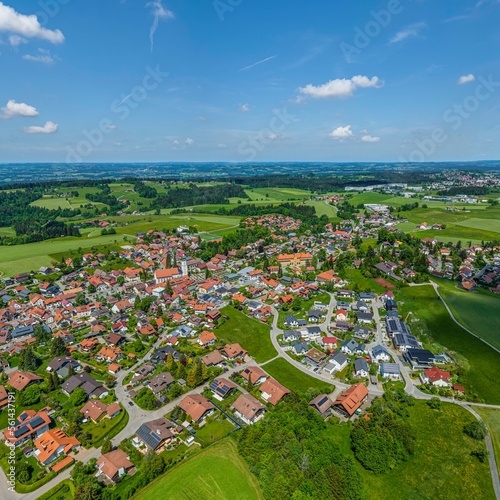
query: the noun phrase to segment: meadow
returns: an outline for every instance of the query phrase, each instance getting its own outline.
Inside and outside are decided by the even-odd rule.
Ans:
[[[294,391],[308,397],[311,390],[320,392],[321,393],[331,393],[334,389],[333,385],[308,375],[299,370],[292,365],[284,358],[279,358],[263,366],[265,371],[288,389]]]
[[[453,322],[444,305],[431,285],[404,288],[396,293],[400,313],[408,322],[412,332],[423,340],[424,346],[435,352],[439,347],[436,343],[445,348],[461,363],[461,376],[468,397],[476,398],[490,404],[500,404],[500,393],[497,374],[500,363],[500,355],[480,340],[470,334]],[[408,318],[410,311],[412,315]],[[413,321],[417,318],[418,322]]]
[[[227,306],[221,310],[221,313],[229,318],[223,325],[215,330],[215,334],[219,340],[223,340],[228,343],[239,343],[257,362],[261,363],[273,358],[278,354],[272,344],[270,337],[270,326],[247,316],[243,313],[231,306]]]
[[[416,401],[415,405],[409,408],[410,415],[409,422],[416,434],[415,452],[408,462],[403,463],[384,474],[376,475],[364,469],[357,462],[357,468],[363,477],[365,484],[365,498],[380,500],[389,498],[400,499],[416,499],[439,498],[450,500],[460,500],[467,498],[495,499],[488,463],[480,463],[478,459],[470,454],[478,448],[478,443],[463,433],[463,426],[475,419],[471,414],[457,405],[443,404],[441,410],[433,410],[423,401]],[[332,437],[345,455],[353,456],[350,446],[350,428],[346,425],[332,425],[330,428]]]
[[[500,314],[498,314],[500,307],[500,298],[477,291],[473,292],[469,292],[459,289],[456,282],[447,280],[440,280],[432,278],[439,286],[439,293],[445,301],[456,319],[465,327],[500,350]]]
[[[242,458],[238,455],[235,444],[229,439],[225,439],[176,466],[170,471],[160,477],[144,489],[140,490],[132,499],[183,500],[207,500],[216,498],[220,500],[257,500],[264,499],[257,481]]]

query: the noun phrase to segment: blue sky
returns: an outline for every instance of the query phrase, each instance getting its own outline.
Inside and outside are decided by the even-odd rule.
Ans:
[[[380,2],[349,2],[280,0],[172,0],[168,1],[114,0],[0,0],[0,162],[125,161],[429,161],[500,159],[500,1],[391,0]]]

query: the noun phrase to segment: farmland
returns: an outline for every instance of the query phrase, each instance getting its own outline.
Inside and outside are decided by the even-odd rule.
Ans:
[[[271,342],[269,331],[269,326],[258,321],[248,317],[243,313],[230,306],[227,306],[221,310],[223,315],[229,318],[222,326],[215,331],[217,338],[229,343],[239,343],[256,361],[260,363],[270,359],[278,355]]]
[[[244,500],[258,500],[263,498],[260,488],[256,479],[251,473],[243,459],[238,455],[234,443],[227,438],[175,467],[170,471],[159,478],[137,494],[133,499],[150,498],[161,500],[186,500],[190,499],[205,500],[216,498],[222,500],[231,500],[235,499]]]
[[[494,346],[500,349],[500,315],[494,313],[500,309],[500,298],[485,294],[478,291],[470,293],[459,289],[453,281],[433,279],[439,286],[439,293],[445,301],[455,317],[462,325]]]
[[[431,285],[408,287],[403,289],[396,294],[400,307],[400,313],[404,319],[411,313],[409,324],[412,331],[424,343],[424,347],[428,347],[436,353],[440,345],[448,351],[460,362],[461,366],[462,377],[468,396],[476,398],[490,404],[500,404],[500,394],[497,373],[500,362],[500,355],[495,351],[454,323],[441,300],[437,295]]]

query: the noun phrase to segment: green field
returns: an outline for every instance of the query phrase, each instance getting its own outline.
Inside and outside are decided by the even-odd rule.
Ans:
[[[456,223],[456,225],[465,227],[470,228],[483,230],[488,231],[492,231],[500,233],[500,219],[490,219],[478,218],[474,217],[464,221]]]
[[[277,353],[271,342],[270,335],[270,326],[251,318],[231,306],[227,306],[221,310],[223,315],[230,318],[222,326],[215,331],[217,338],[228,343],[239,343],[257,362],[261,363],[275,357]]]
[[[494,346],[500,349],[500,314],[497,313],[500,309],[500,297],[496,297],[478,292],[469,292],[459,289],[456,282],[445,280],[440,280],[434,279],[439,286],[439,293],[446,302],[455,317],[462,325]]]
[[[251,473],[247,465],[238,454],[234,444],[231,440],[226,439],[208,448],[194,457],[178,465],[152,483],[133,497],[134,499],[177,500],[246,500],[263,499],[257,480]]]
[[[334,389],[333,385],[310,376],[297,369],[284,358],[279,358],[263,366],[265,370],[274,378],[290,390],[294,391],[307,396],[311,389],[318,391],[321,393],[331,393]]]
[[[245,189],[246,194],[250,197],[250,200],[255,201],[280,202],[295,200],[302,200],[310,197],[311,193],[308,191],[290,188],[254,188],[252,189]]]
[[[453,356],[462,361],[462,379],[466,389],[468,397],[475,397],[489,404],[500,404],[500,394],[498,378],[498,368],[500,364],[500,355],[480,340],[474,337],[453,322],[444,305],[435,292],[431,285],[404,288],[396,293],[400,313],[405,320],[409,312],[413,314],[409,319],[409,326],[414,333],[424,341],[424,345],[436,350],[432,344],[436,342],[450,351]],[[413,317],[419,318],[418,323],[413,322]]]
[[[315,208],[316,214],[319,217],[325,214],[333,222],[340,222],[340,218],[337,217],[337,211],[335,207],[329,204],[324,200],[307,200],[304,205],[312,206]]]
[[[401,464],[385,474],[377,475],[365,470],[358,464],[357,468],[364,478],[365,486],[364,498],[372,500],[399,499],[432,499],[461,500],[465,498],[476,499],[495,499],[488,463],[480,463],[477,458],[470,455],[479,445],[463,433],[462,429],[465,424],[474,420],[473,416],[464,409],[456,405],[444,404],[440,411],[433,410],[423,401],[416,401],[415,406],[409,408],[410,414],[409,422],[416,432],[415,453],[409,461]],[[350,446],[349,427],[345,425],[333,425],[331,429],[331,434],[344,454],[353,456]]]
[[[51,265],[53,254],[59,254],[80,248],[85,249],[95,246],[108,245],[116,242],[121,243],[126,236],[130,241],[139,232],[143,232],[153,229],[175,229],[181,225],[194,226],[200,231],[215,231],[224,230],[239,224],[241,218],[200,214],[179,214],[174,216],[168,215],[154,215],[110,217],[105,219],[118,223],[115,228],[117,234],[101,236],[99,228],[83,228],[81,237],[70,237],[60,238],[22,245],[0,247],[0,272],[9,276],[19,273],[38,270],[42,266]]]
[[[376,282],[372,279],[364,277],[359,269],[346,269],[346,278],[351,282],[353,286],[356,285],[358,286],[360,291],[368,291],[373,292],[379,294],[383,293],[387,290],[383,286]]]
[[[490,433],[493,443],[495,452],[495,456],[498,469],[500,475],[500,409],[479,407],[472,408],[482,417],[486,424]]]

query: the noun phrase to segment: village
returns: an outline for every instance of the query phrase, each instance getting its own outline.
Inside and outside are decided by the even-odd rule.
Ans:
[[[498,292],[500,272],[500,247],[486,248],[476,245],[465,248],[448,248],[433,238],[403,242],[391,212],[369,205],[366,211],[338,226],[327,223],[319,234],[304,229],[302,221],[291,216],[271,215],[244,218],[239,226],[245,231],[266,230],[269,236],[219,254],[215,251],[221,240],[205,242],[182,226],[170,234],[153,230],[137,235],[137,243],[106,254],[89,252],[53,266],[3,279],[0,316],[1,367],[0,403],[4,446],[14,448],[17,460],[28,459],[31,465],[18,480],[27,484],[52,485],[55,476],[79,461],[86,463],[95,458],[95,476],[106,485],[117,485],[123,476],[135,474],[134,454],[168,454],[206,444],[234,430],[258,422],[295,389],[265,370],[280,357],[293,369],[324,383],[327,392],[311,393],[309,405],[324,418],[336,418],[343,421],[359,419],[375,398],[382,396],[387,389],[402,388],[409,394],[426,400],[436,396],[466,400],[465,390],[452,354],[428,350],[412,332],[411,319],[401,317],[394,294],[401,286],[418,285],[423,271],[458,280],[465,291],[481,285]],[[252,339],[234,334],[239,322],[245,330],[248,320],[263,327]],[[361,272],[374,279],[385,292],[367,291],[360,282]],[[6,412],[16,402],[18,410],[7,426]],[[262,363],[255,354],[264,348],[273,353]],[[415,245],[417,258],[409,257],[408,246]],[[374,243],[362,250],[364,240]],[[494,254],[489,263],[483,255]]]

